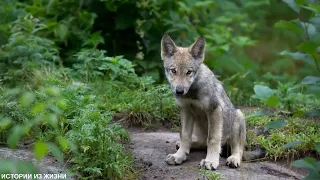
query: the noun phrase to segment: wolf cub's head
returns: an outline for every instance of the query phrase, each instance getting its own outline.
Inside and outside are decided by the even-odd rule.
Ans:
[[[173,93],[180,96],[184,95],[188,93],[190,87],[194,81],[198,74],[199,68],[204,59],[205,53],[205,40],[202,36],[194,42],[190,47],[182,47],[176,46],[172,39],[171,39],[169,35],[165,34],[162,38],[161,43],[161,57],[164,63],[165,73],[168,80],[171,86]]]

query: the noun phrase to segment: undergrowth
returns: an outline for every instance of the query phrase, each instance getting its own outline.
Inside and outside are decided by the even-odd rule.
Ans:
[[[259,146],[263,147],[267,151],[266,158],[275,160],[280,159],[296,159],[315,152],[315,143],[320,141],[320,123],[316,120],[293,117],[286,117],[276,116],[272,117],[268,116],[261,116],[259,117],[253,117],[247,119],[248,130],[247,139],[248,147]],[[262,128],[265,133],[257,135],[253,127],[258,128]],[[278,123],[279,127],[274,129],[268,128],[271,123]],[[293,142],[297,142],[297,146],[292,146],[288,144]]]

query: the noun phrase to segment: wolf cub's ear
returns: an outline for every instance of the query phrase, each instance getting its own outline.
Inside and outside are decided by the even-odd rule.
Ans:
[[[204,60],[205,52],[205,38],[203,37],[198,38],[189,48],[189,51],[191,55],[195,58],[195,60],[203,62],[202,61]]]
[[[176,51],[176,46],[174,42],[168,34],[164,34],[161,41],[161,59],[164,60],[166,59],[164,58],[168,58],[172,56],[173,56],[173,55]]]

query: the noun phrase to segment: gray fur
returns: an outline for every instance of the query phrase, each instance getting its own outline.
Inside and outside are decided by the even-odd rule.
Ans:
[[[204,59],[205,49],[205,38],[200,38],[187,48],[176,46],[168,35],[164,35],[162,39],[161,56],[164,63],[165,73],[175,97],[176,102],[180,107],[181,121],[180,142],[178,142],[178,151],[174,154],[169,154],[166,160],[167,164],[181,164],[186,160],[191,148],[207,148],[207,157],[200,162],[200,167],[206,169],[213,170],[217,168],[219,164],[219,155],[221,150],[221,146],[227,143],[231,145],[231,155],[227,159],[227,164],[231,167],[240,167],[243,152],[244,144],[246,140],[246,125],[243,114],[233,106],[221,83],[207,66],[202,63]],[[180,92],[182,87],[183,94]],[[194,140],[191,139],[194,134]]]

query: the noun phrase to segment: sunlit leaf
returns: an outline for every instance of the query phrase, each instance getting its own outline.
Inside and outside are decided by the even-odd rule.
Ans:
[[[36,142],[36,144],[34,146],[34,153],[35,157],[37,160],[41,160],[47,153],[48,151],[47,145],[45,143],[41,142]]]
[[[272,89],[267,86],[259,85],[255,85],[254,87],[254,91],[257,96],[262,98],[265,99],[269,98],[274,93]]]
[[[273,95],[269,97],[265,102],[266,104],[272,107],[277,107],[279,103],[279,97],[275,95]]]
[[[46,143],[47,146],[49,150],[52,154],[57,160],[62,161],[63,159],[63,153],[57,145],[52,143]]]
[[[4,118],[0,117],[1,118],[0,121],[0,125],[1,131],[3,131],[7,129],[12,123],[12,120],[8,118]]]
[[[36,97],[34,93],[30,92],[27,92],[23,94],[20,100],[22,106],[27,107],[34,102],[34,101]]]
[[[37,114],[43,111],[44,109],[45,111],[46,105],[43,103],[38,103],[33,107],[32,112],[35,114]]]
[[[59,144],[63,151],[66,151],[68,148],[69,141],[67,139],[63,137],[58,137],[57,140]]]
[[[14,149],[15,149],[18,143],[22,137],[22,136],[28,132],[28,127],[21,125],[15,125],[11,130],[10,132],[7,140],[9,148]]]

